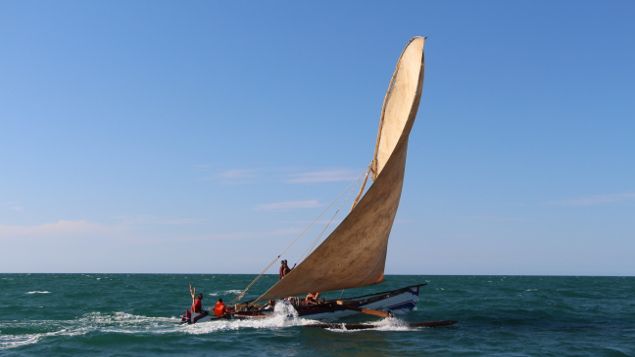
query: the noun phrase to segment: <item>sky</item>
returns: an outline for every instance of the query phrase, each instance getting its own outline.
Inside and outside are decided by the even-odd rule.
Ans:
[[[0,2],[0,272],[68,272],[257,273],[282,251],[289,262],[297,262],[343,218],[373,151],[382,101],[398,56],[412,35],[427,35],[424,89],[417,120],[411,134],[402,200],[390,239],[386,267],[386,274],[424,274],[635,275],[635,3],[631,1],[364,1],[276,2],[216,1],[4,1]]]

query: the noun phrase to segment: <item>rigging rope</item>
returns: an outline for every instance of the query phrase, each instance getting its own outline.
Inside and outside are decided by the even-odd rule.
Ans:
[[[301,259],[302,261],[316,248],[324,234],[335,218],[338,214],[340,210],[338,208],[336,211],[330,220],[329,220],[320,233],[316,238],[305,254],[303,258]]]
[[[362,195],[366,186],[369,175],[372,169],[372,165],[373,163],[371,162],[368,167],[362,184],[356,197],[352,205],[351,210],[356,206],[361,198]]]
[[[339,193],[333,201],[319,214],[317,218],[313,221],[302,231],[300,235],[296,238],[279,254],[250,282],[247,286],[234,300],[234,302],[238,302],[244,297],[247,292],[266,272],[278,259],[282,256],[301,238],[312,228],[314,224],[318,222],[321,217],[338,201],[349,191],[353,189],[355,183],[361,179],[361,174],[358,179],[350,183],[346,188],[346,189]]]
[[[234,300],[234,302],[237,302],[241,300],[249,289],[250,289],[252,285],[256,283],[256,282],[273,264],[277,262],[277,260],[282,256],[280,255],[279,255],[271,261],[259,274],[256,278],[251,281],[247,286]]]

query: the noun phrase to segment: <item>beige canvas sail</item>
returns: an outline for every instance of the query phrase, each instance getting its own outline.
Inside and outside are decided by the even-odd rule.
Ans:
[[[422,89],[424,65],[423,49],[425,40],[421,37],[415,37],[408,43],[398,62],[383,103],[375,154],[370,168],[374,182],[359,202],[335,230],[302,262],[285,277],[256,299],[256,301],[278,298],[315,291],[327,291],[371,285],[383,281],[388,239],[398,207],[403,183],[409,133],[416,116]]]

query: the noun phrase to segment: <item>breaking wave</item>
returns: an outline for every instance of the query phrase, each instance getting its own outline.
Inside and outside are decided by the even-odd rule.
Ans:
[[[52,292],[48,291],[28,291],[30,292],[26,292],[25,294],[30,294],[28,295],[37,294],[49,294]]]
[[[190,334],[204,334],[221,330],[235,330],[248,328],[255,329],[273,329],[296,326],[304,326],[319,323],[319,321],[308,319],[298,317],[297,311],[289,303],[281,301],[277,303],[274,308],[274,312],[270,317],[256,319],[234,320],[218,320],[205,322],[189,325],[183,325],[183,331]]]

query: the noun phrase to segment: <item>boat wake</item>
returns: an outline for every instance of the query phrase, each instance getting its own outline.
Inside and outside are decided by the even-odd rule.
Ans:
[[[0,343],[0,350],[14,348],[37,343],[46,338],[64,336],[79,336],[94,332],[134,334],[157,334],[175,332],[175,326],[179,320],[175,317],[168,318],[162,317],[150,317],[130,314],[123,312],[108,313],[92,312],[75,319],[69,320],[8,320],[0,321]]]
[[[266,318],[246,320],[218,320],[188,325],[181,325],[178,317],[151,317],[120,312],[108,313],[92,312],[71,320],[26,320],[0,321],[0,331],[4,332],[0,336],[0,350],[15,348],[37,343],[48,338],[64,336],[79,336],[97,332],[102,333],[143,335],[170,334],[206,334],[212,332],[226,330],[253,329],[274,329],[315,324],[319,321],[300,318],[294,308],[289,304],[279,303],[271,316]],[[21,333],[17,331],[30,331],[27,333]],[[14,333],[7,334],[8,330]]]

